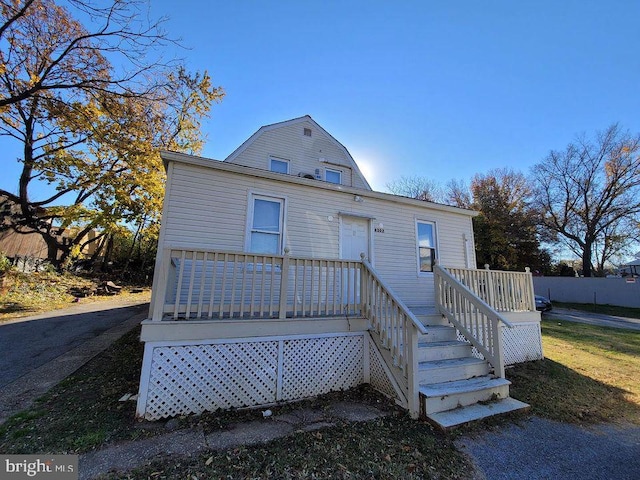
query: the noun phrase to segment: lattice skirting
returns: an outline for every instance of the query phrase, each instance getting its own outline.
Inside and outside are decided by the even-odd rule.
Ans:
[[[404,395],[400,391],[400,387],[392,380],[392,376],[387,371],[388,367],[384,363],[384,361],[377,349],[378,348],[373,340],[368,336],[367,336],[369,343],[369,352],[368,356],[369,366],[369,384],[375,389],[388,397],[394,398],[402,404]]]
[[[513,365],[513,364],[542,359],[543,355],[540,324],[539,322],[515,323],[513,328],[502,327],[502,334],[505,365]]]
[[[148,342],[145,347],[137,415],[152,420],[179,415],[224,409],[257,406],[306,398],[333,391],[351,388],[371,380],[375,388],[394,396],[394,390],[382,367],[370,358],[368,333],[359,332],[352,334],[284,337],[200,342],[196,344]]]
[[[503,349],[505,365],[510,365],[535,360],[539,360],[543,358],[541,331],[539,322],[524,322],[520,323],[513,323],[514,327],[510,328],[503,326],[502,331]],[[478,358],[485,358],[474,346],[471,353]],[[457,331],[458,340],[463,341],[468,341],[460,331]]]

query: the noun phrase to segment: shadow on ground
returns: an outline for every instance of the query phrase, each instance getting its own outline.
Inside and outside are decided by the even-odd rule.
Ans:
[[[0,314],[24,313],[37,312],[35,308],[26,306],[21,303],[7,302],[3,302],[2,306],[0,306]]]
[[[566,366],[549,359],[545,359],[517,365],[507,370],[507,378],[513,383],[510,387],[510,395],[531,405],[531,413],[557,421],[579,423],[591,423],[617,421],[628,421],[640,425],[640,406],[626,398],[628,391],[601,382],[581,374]]]

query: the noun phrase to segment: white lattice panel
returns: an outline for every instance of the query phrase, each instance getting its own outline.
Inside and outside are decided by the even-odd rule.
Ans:
[[[538,323],[514,323],[513,329],[504,326],[502,328],[503,352],[505,365],[510,365],[523,362],[542,359],[543,357],[540,327]],[[473,346],[472,353],[475,357],[483,359],[483,355]],[[460,331],[457,331],[457,337],[459,341],[469,342]]]
[[[206,410],[227,409],[233,407],[242,407],[273,402],[276,394],[277,362],[278,341],[213,345],[169,346],[154,348],[147,396],[145,417],[150,420],[190,413],[200,413]]]
[[[397,395],[392,384],[387,375],[387,374],[382,365],[378,355],[375,350],[376,346],[371,344],[369,351],[370,384],[373,388],[386,395],[393,398],[397,398]]]
[[[539,323],[516,323],[513,328],[509,328],[503,327],[502,331],[505,365],[510,365],[523,362],[542,359],[543,357],[540,326]]]
[[[283,342],[283,357],[282,400],[290,400],[309,397],[336,390],[342,390],[354,387],[362,383],[364,378],[363,365],[363,336],[347,336],[289,340]]]
[[[311,397],[331,391],[352,388],[364,382],[364,337],[360,335],[343,335],[314,338],[290,338],[267,339],[251,342],[234,341],[229,343],[192,345],[158,346],[146,349],[145,354],[150,351],[151,361],[146,361],[142,377],[147,378],[146,387],[141,386],[139,413],[147,419],[152,420],[178,415],[223,409],[256,406]]]
[[[484,359],[484,355],[479,352],[475,346],[472,346],[472,355],[477,358],[485,360]],[[459,341],[470,343],[467,339],[460,331],[456,329],[457,339]]]

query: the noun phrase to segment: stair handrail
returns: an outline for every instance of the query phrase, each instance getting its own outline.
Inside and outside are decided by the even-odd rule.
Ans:
[[[493,366],[496,376],[505,378],[501,324],[511,329],[515,326],[507,320],[465,285],[452,275],[444,268],[436,264],[434,268],[436,296],[436,307]],[[479,322],[477,314],[473,321],[465,322],[461,321],[456,314],[457,312],[465,320],[469,319],[470,312],[454,311],[460,305],[445,305],[453,302],[446,302],[443,290],[443,282],[446,281],[447,286],[461,294],[463,298],[473,306],[477,312],[486,318],[490,323],[486,325],[481,325],[482,329],[478,329]]]
[[[370,321],[372,333],[378,338],[382,347],[390,352],[391,361],[387,360],[387,366],[393,369],[404,377],[407,405],[410,415],[414,418],[418,418],[420,410],[419,397],[418,358],[418,340],[419,334],[428,334],[427,330],[405,304],[380,277],[365,257],[361,255],[362,262],[361,287],[361,314]]]
[[[404,314],[410,319],[412,323],[421,334],[426,334],[429,332],[424,325],[417,318],[413,313],[391,288],[390,286],[383,281],[365,257],[362,261],[363,266],[367,271],[380,285],[394,302],[402,309]]]

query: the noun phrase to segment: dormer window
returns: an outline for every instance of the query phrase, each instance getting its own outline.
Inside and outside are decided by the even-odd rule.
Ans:
[[[270,171],[278,173],[289,174],[289,162],[290,161],[271,157],[270,160]]]
[[[325,181],[331,183],[338,184],[342,184],[342,172],[338,170],[328,169],[329,168],[325,169]]]

